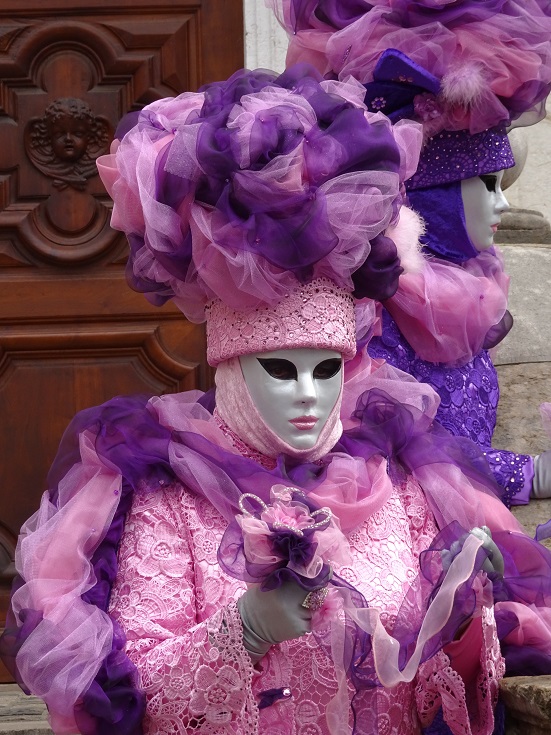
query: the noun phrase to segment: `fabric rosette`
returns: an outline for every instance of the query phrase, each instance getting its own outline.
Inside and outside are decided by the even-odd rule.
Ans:
[[[228,574],[249,583],[260,583],[262,590],[277,589],[285,579],[292,578],[308,592],[325,586],[331,580],[334,566],[351,562],[348,542],[331,510],[326,507],[318,508],[298,488],[277,484],[271,487],[269,505],[252,493],[244,493],[239,502],[241,511],[229,525],[222,540],[218,553],[220,564]]]

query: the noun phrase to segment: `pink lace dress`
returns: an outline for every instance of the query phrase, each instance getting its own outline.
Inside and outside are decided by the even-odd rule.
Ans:
[[[217,551],[227,522],[209,502],[176,485],[152,494],[135,493],[119,550],[119,568],[109,610],[126,631],[128,655],[136,665],[147,700],[145,735],[174,735],[178,733],[204,733],[210,735],[326,735],[343,732],[331,726],[331,703],[338,689],[333,663],[311,634],[273,647],[255,668],[242,644],[241,620],[235,603],[245,586],[224,574],[217,563]],[[472,669],[472,680],[464,683],[443,651],[422,665],[414,682],[360,696],[355,703],[357,716],[374,722],[373,731],[383,735],[415,735],[442,705],[446,719],[454,733],[491,733],[498,680],[504,673],[491,608],[482,608],[481,629],[486,645]],[[411,478],[395,488],[387,502],[348,537],[353,563],[336,571],[363,593],[369,605],[384,611],[383,622],[390,631],[406,590],[419,570],[418,557],[438,531],[420,486]],[[258,708],[264,692],[276,693],[272,705]],[[477,715],[468,714],[465,693],[476,703]]]

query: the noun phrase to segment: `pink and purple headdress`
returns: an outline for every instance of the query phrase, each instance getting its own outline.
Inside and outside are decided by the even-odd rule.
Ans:
[[[242,316],[235,329],[235,348],[210,349],[211,364],[240,353],[242,330],[254,310],[273,310],[313,281],[328,281],[341,298],[386,298],[394,292],[407,260],[418,263],[417,244],[420,227],[410,212],[400,218],[405,182],[416,169],[421,141],[421,127],[408,121],[394,126],[383,114],[368,112],[363,101],[365,90],[355,79],[347,82],[324,80],[311,66],[299,65],[280,75],[263,70],[238,72],[225,82],[210,84],[198,92],[153,102],[136,115],[121,141],[116,141],[111,154],[97,160],[100,173],[114,201],[112,225],[127,234],[131,249],[128,271],[129,283],[157,305],[171,298],[191,322]],[[353,326],[342,352],[353,352]],[[279,346],[298,346],[296,333],[292,345],[283,337]],[[408,220],[411,237],[403,237],[404,220]],[[317,346],[331,347],[333,343],[328,335]],[[210,332],[221,334],[218,322]]]
[[[308,61],[327,77],[346,79],[351,75],[366,85],[368,109],[382,111],[393,119],[415,119],[422,123],[426,142],[418,172],[408,184],[408,188],[417,188],[475,176],[514,165],[506,137],[506,128],[512,124],[530,124],[543,118],[545,101],[551,87],[551,7],[548,0],[447,0],[339,0],[268,0],[291,37],[287,62]]]
[[[365,103],[370,111],[383,111],[393,122],[410,118],[423,124],[424,143],[417,172],[406,183],[412,207],[422,215],[427,225],[426,244],[432,252],[459,263],[479,255],[465,228],[460,181],[514,166],[514,160],[507,136],[508,126],[534,124],[545,114],[545,101],[551,86],[551,4],[544,0],[363,0],[268,0],[290,37],[287,62],[308,61],[328,78],[348,79],[351,75],[366,87]]]

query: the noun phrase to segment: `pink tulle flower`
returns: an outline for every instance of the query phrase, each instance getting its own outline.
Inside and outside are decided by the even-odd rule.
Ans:
[[[294,530],[298,535],[302,535],[303,531],[315,523],[307,507],[301,504],[287,504],[280,501],[275,501],[267,510],[262,512],[261,517],[263,521],[270,524],[275,527],[284,527],[290,530]]]
[[[328,508],[324,508],[311,513],[306,503],[292,499],[301,493],[293,488],[288,488],[282,485],[274,485],[271,492],[272,503],[268,505],[257,499],[262,510],[255,515],[244,513],[235,517],[243,535],[243,548],[245,557],[248,563],[275,569],[284,566],[302,576],[311,579],[319,575],[325,565],[343,564],[350,561],[348,542]]]

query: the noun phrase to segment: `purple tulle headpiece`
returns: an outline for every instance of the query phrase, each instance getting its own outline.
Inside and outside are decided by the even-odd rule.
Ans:
[[[346,79],[352,76],[366,85],[368,109],[382,111],[394,120],[413,119],[422,123],[426,142],[417,175],[407,184],[410,190],[472,177],[513,166],[513,159],[506,137],[506,127],[536,123],[545,113],[545,100],[551,88],[551,6],[547,0],[453,0],[446,2],[431,0],[378,0],[367,2],[343,0],[337,4],[326,0],[268,0],[291,38],[286,62],[308,61],[327,77]]]
[[[131,285],[158,306],[171,298],[190,321],[203,322],[207,305],[220,300],[227,308],[243,312],[274,306],[299,287],[323,277],[358,298],[385,298],[394,292],[404,267],[393,229],[399,227],[405,180],[416,170],[421,142],[420,126],[408,121],[394,127],[383,114],[368,112],[363,100],[365,91],[359,82],[326,80],[309,65],[300,64],[280,75],[263,70],[237,72],[226,81],[207,85],[199,91],[151,103],[119,129],[125,136],[114,144],[111,154],[98,159],[99,172],[114,202],[112,225],[126,233],[131,247],[127,274]]]

